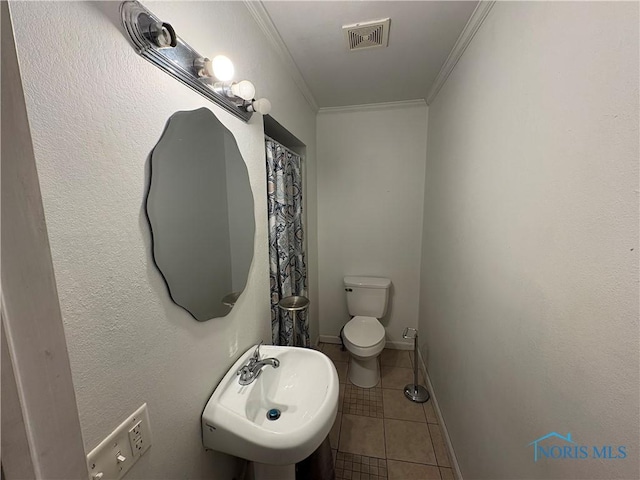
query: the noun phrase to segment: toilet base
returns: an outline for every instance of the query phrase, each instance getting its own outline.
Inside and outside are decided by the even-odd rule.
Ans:
[[[296,480],[296,464],[282,465],[272,465],[255,462],[251,462],[253,469],[253,476],[254,480]]]
[[[380,377],[378,362],[378,355],[368,358],[357,357],[350,353],[350,363],[348,372],[349,380],[355,385],[362,388],[371,388],[375,386],[379,383]]]

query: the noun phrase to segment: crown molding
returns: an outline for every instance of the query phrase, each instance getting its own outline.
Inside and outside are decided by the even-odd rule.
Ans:
[[[254,1],[248,0],[244,0],[245,5],[262,31],[265,35],[280,57],[298,88],[314,112],[318,111],[319,107],[312,93],[299,70],[292,56],[263,4],[260,0]]]
[[[377,103],[357,105],[353,105],[332,107],[323,107],[319,109],[318,114],[365,111],[372,110],[380,110],[397,108],[426,107],[427,105],[424,99],[417,99],[415,100],[411,100],[391,102]]]
[[[430,89],[426,98],[427,104],[431,104],[436,97],[463,54],[485,19],[491,9],[496,1],[491,1],[481,0],[476,7],[449,54]]]

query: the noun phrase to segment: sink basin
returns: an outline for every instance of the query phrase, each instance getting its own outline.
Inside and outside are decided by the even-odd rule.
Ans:
[[[330,359],[320,352],[305,348],[262,345],[260,349],[260,358],[275,357],[281,362],[278,369],[268,365],[263,367],[261,375],[250,384],[245,386],[240,385],[236,373],[240,367],[246,364],[256,348],[252,347],[239,358],[226,374],[211,396],[202,415],[203,441],[205,447],[256,462],[273,465],[285,465],[297,463],[311,454],[327,436],[336,418],[338,399],[338,375]],[[280,410],[280,416],[275,420],[269,420],[266,413],[272,409]]]

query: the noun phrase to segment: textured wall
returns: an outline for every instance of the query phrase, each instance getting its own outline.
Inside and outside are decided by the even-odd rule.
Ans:
[[[154,444],[127,476],[133,478],[230,478],[235,462],[222,454],[204,453],[201,442],[199,418],[213,387],[241,352],[260,339],[270,341],[266,218],[265,165],[261,118],[255,115],[248,125],[227,114],[137,55],[122,33],[117,2],[18,2],[10,4],[45,212],[85,446],[88,452],[139,405],[148,402]],[[162,279],[151,259],[149,228],[142,208],[148,177],[148,155],[160,137],[169,116],[177,110],[189,110],[204,106],[211,109],[235,135],[247,165],[255,201],[256,219],[255,255],[246,290],[229,317],[199,323],[171,302]],[[235,62],[237,75],[254,81],[259,94],[270,98],[274,106],[272,115],[307,145],[307,161],[313,166],[315,149],[315,117],[259,31],[243,3],[212,2],[190,3],[144,3],[160,17],[172,23],[180,35],[202,53],[225,53]],[[41,41],[43,32],[51,32],[52,24],[60,34]]]
[[[555,478],[637,478],[639,382],[638,299],[638,3],[613,3],[497,2],[434,102],[430,105],[420,315],[424,355],[464,478],[476,479]],[[628,445],[626,460],[533,460],[533,449],[527,444],[552,431],[571,434],[580,445]]]
[[[386,329],[387,341],[403,343],[402,332],[405,326],[417,326],[424,185],[427,110],[425,103],[389,107],[371,107],[324,111],[318,117],[318,201],[319,205],[318,236],[320,301],[320,335],[337,336],[345,323],[349,320],[343,283],[344,275],[365,275],[389,277],[393,282],[389,309],[382,322]]]

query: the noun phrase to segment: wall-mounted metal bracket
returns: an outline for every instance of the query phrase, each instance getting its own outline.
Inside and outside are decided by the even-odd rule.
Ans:
[[[231,98],[215,92],[211,85],[212,79],[198,76],[198,66],[204,57],[192,48],[177,35],[169,23],[163,22],[137,1],[124,1],[120,8],[123,25],[137,53],[170,75],[188,86],[225,110],[246,122],[251,118],[252,113],[245,110],[250,103],[238,97]]]

